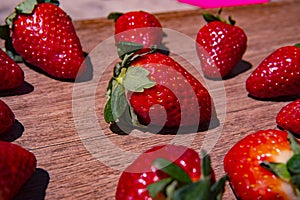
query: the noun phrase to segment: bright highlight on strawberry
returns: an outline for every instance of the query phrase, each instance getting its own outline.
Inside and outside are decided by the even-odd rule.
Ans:
[[[224,161],[224,169],[228,176],[233,190],[239,200],[251,200],[255,199],[268,200],[272,199],[291,200],[295,200],[299,199],[300,195],[299,191],[300,187],[300,146],[292,134],[285,131],[269,129],[271,130],[261,130],[247,136],[234,145],[225,156]]]

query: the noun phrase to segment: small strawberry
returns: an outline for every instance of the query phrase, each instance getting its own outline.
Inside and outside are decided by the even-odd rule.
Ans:
[[[75,79],[79,75],[83,74],[86,70],[86,66],[82,65],[85,58],[79,38],[77,36],[70,17],[56,4],[59,2],[52,0],[37,1],[31,0],[26,0],[17,6],[15,12],[10,15],[6,20],[6,26],[4,27],[10,28],[10,41],[6,41],[13,46],[12,52],[14,51],[22,57],[24,61],[40,69],[52,77],[59,79]]]
[[[20,87],[24,82],[24,73],[22,69],[15,61],[8,56],[5,52],[0,49],[0,91],[14,89]]]
[[[227,179],[226,175],[217,182],[215,182],[215,176],[210,164],[210,159],[209,155],[205,155],[201,161],[198,153],[192,149],[183,146],[175,145],[164,145],[153,147],[143,153],[131,164],[123,171],[119,179],[116,191],[116,200],[127,200],[131,199],[140,200],[145,199],[149,200],[156,199],[167,199],[178,200],[187,199],[192,200],[196,199],[201,200],[211,199],[209,200],[221,199],[224,191],[224,185]]]
[[[196,48],[203,72],[206,77],[214,79],[222,78],[226,76],[241,60],[246,50],[247,46],[247,37],[243,29],[239,27],[234,25],[236,21],[233,21],[229,16],[229,23],[224,20],[220,17],[221,10],[219,10],[218,16],[214,16],[206,13],[203,15],[205,20],[208,22],[205,26],[201,27],[197,34],[196,39]]]
[[[36,159],[34,154],[23,148],[18,145],[12,143],[0,141],[0,200],[9,200],[13,199],[27,180],[31,177],[34,172],[36,168]]]
[[[238,199],[243,200],[251,200],[255,199],[268,200],[272,199],[289,200],[296,200],[300,198],[299,190],[300,186],[299,178],[300,176],[300,146],[293,136],[285,131],[277,130],[261,130],[247,136],[234,145],[225,156],[224,161],[224,169],[229,178],[232,188]]]
[[[15,116],[13,112],[7,104],[1,100],[0,101],[0,135],[11,129],[15,121]]]
[[[162,27],[158,19],[153,15],[147,12],[143,11],[133,11],[125,13],[111,13],[107,18],[115,20],[115,40],[117,44],[120,42],[131,42],[140,44],[144,46],[144,47],[159,46],[161,43],[163,35]]]
[[[280,127],[293,133],[297,135],[300,135],[300,99],[298,99],[288,104],[282,108],[279,112],[276,117],[276,121],[279,127]]]
[[[276,98],[286,96],[294,96],[300,94],[300,45],[297,46],[285,46],[278,49],[273,52],[262,61],[258,66],[251,74],[246,81],[246,88],[250,95],[257,98]]]
[[[200,128],[207,127],[212,120],[216,120],[216,115],[213,102],[209,93],[204,86],[178,63],[169,56],[156,52],[149,52],[126,55],[122,62],[117,64],[114,71],[114,75],[109,84],[107,93],[108,99],[105,109],[105,118],[107,122],[116,122],[124,113],[129,114],[133,125],[139,126],[145,126],[152,125],[172,129],[176,129],[180,127],[191,127]]]

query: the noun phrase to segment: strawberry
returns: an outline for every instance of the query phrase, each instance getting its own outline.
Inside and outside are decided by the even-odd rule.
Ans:
[[[247,37],[243,29],[239,27],[234,25],[236,23],[229,16],[229,22],[228,22],[220,17],[221,9],[216,17],[208,13],[204,13],[203,16],[208,23],[199,29],[196,38],[196,48],[198,56],[200,60],[202,69],[205,76],[209,78],[216,79],[220,79],[225,77],[241,60],[246,50],[247,46]]]
[[[143,11],[132,11],[124,13],[111,13],[107,18],[115,20],[115,31],[114,31],[116,43],[123,42],[131,42],[140,44],[146,47],[150,47],[154,45],[159,46],[161,43],[163,35],[162,27],[159,21],[155,16],[150,13]]]
[[[284,106],[278,113],[276,117],[276,121],[278,126],[293,133],[297,135],[300,135],[300,99],[298,99]]]
[[[19,145],[7,142],[0,141],[0,200],[8,200],[13,199],[24,184],[30,178],[34,172],[36,168],[36,159],[33,153],[30,152]]]
[[[7,104],[1,100],[0,101],[0,135],[11,129],[15,121],[15,116],[13,112]]]
[[[26,0],[16,7],[16,11],[7,18],[5,27],[10,28],[10,40],[7,44],[11,43],[13,47],[12,52],[14,51],[22,57],[25,62],[36,67],[52,77],[59,79],[74,79],[78,76],[83,74],[86,70],[86,66],[82,64],[85,58],[79,38],[77,36],[70,17],[59,7],[55,4],[58,1],[38,1]]]
[[[300,146],[292,134],[285,131],[268,129],[270,130],[260,130],[247,136],[235,144],[224,157],[224,169],[229,178],[231,186],[238,199],[245,200],[261,199],[262,200],[278,199],[283,200],[295,200],[300,198],[299,192],[300,184],[299,180],[300,174],[299,168],[300,158]]]
[[[300,44],[299,47],[295,46],[285,46],[279,48],[273,52],[263,60],[251,74],[246,81],[246,88],[250,95],[257,98],[273,98],[293,96],[300,94]]]
[[[7,55],[4,51],[0,49],[0,91],[14,89],[20,87],[24,82],[24,73],[22,69],[16,62]]]
[[[215,176],[210,164],[210,159],[209,155],[205,155],[201,161],[198,153],[190,148],[178,145],[162,145],[153,147],[143,153],[123,171],[119,179],[116,191],[116,200],[125,200],[133,199],[137,200],[144,199],[150,200],[155,199],[174,199],[172,200],[187,199],[192,200],[197,199],[202,200],[213,199],[222,199],[222,194],[224,191],[224,185],[228,177],[224,176],[217,182],[215,182]]]
[[[129,115],[133,125],[137,127],[151,126],[158,127],[162,127],[170,129],[176,129],[180,127],[191,127],[200,128],[207,127],[211,121],[216,120],[216,115],[214,105],[209,93],[204,86],[178,63],[169,56],[157,52],[153,52],[149,50],[149,52],[139,53],[133,53],[126,55],[122,62],[117,64],[114,71],[114,75],[109,84],[107,92],[108,100],[105,109],[105,116],[106,122],[111,123],[121,120],[124,113]]]

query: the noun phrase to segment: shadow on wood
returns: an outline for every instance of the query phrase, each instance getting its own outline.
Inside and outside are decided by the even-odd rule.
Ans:
[[[15,120],[15,122],[10,130],[5,133],[0,135],[0,139],[1,141],[12,142],[16,140],[21,137],[24,131],[24,126],[17,120]]]
[[[119,135],[127,135],[131,133],[134,129],[136,129],[143,132],[147,132],[155,134],[166,134],[170,135],[183,134],[188,134],[198,132],[203,132],[217,127],[221,124],[220,123],[218,119],[216,119],[211,121],[211,122],[207,124],[203,124],[197,127],[195,126],[186,127],[174,128],[174,129],[163,127],[152,126],[140,127],[136,127],[129,123],[125,122],[120,122],[114,123],[110,125],[110,130],[114,133],[118,134]]]
[[[50,179],[49,173],[43,169],[39,168],[38,167],[31,177],[23,186],[20,190],[16,197],[15,196],[14,200],[44,200],[46,195],[46,190],[48,186]]]
[[[20,87],[13,89],[5,91],[1,91],[0,93],[0,97],[13,96],[23,95],[31,93],[33,90],[34,92],[34,87],[32,85],[25,81]]]

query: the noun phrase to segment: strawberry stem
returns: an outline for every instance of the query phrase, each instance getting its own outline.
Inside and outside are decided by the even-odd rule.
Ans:
[[[212,15],[214,14],[208,13],[206,12],[202,14],[205,21],[208,23],[215,21],[218,21],[232,25],[235,25],[236,21],[232,19],[231,15],[230,17],[229,15],[228,20],[227,22],[224,18],[221,17],[221,13],[223,10],[224,9],[220,8],[217,13],[217,15]]]

